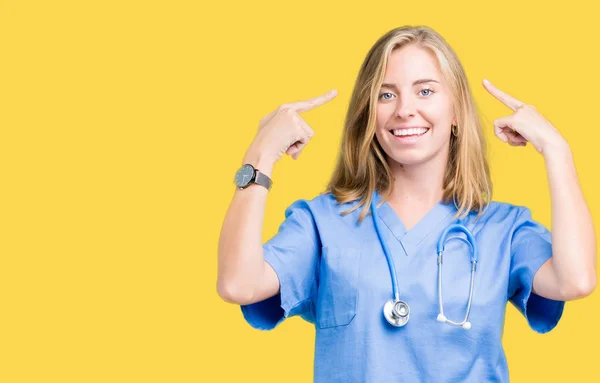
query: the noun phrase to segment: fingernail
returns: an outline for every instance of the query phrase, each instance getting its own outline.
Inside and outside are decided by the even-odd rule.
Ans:
[[[485,79],[484,78],[483,82],[488,85],[490,84],[489,80]]]

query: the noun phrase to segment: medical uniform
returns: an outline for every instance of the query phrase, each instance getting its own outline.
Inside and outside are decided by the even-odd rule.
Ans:
[[[314,382],[509,382],[507,363],[502,343],[506,305],[509,300],[526,318],[530,327],[538,333],[546,333],[555,327],[561,317],[565,303],[544,298],[532,293],[533,277],[542,264],[552,256],[550,232],[542,225],[533,220],[529,208],[493,201],[484,215],[474,222],[475,212],[461,222],[472,232],[478,247],[478,256],[469,321],[473,324],[470,330],[438,322],[437,258],[436,247],[439,237],[447,226],[456,222],[454,204],[437,203],[412,229],[408,231],[387,201],[376,210],[381,230],[395,263],[400,298],[410,306],[410,321],[403,327],[394,327],[387,322],[382,311],[384,303],[393,297],[390,270],[370,213],[360,225],[357,221],[362,206],[346,216],[340,215],[359,201],[338,205],[332,194],[322,194],[311,200],[297,200],[285,210],[285,219],[276,235],[263,245],[265,260],[273,267],[280,281],[280,293],[263,301],[241,307],[244,319],[255,329],[272,330],[287,317],[298,315],[316,326]],[[470,247],[462,241],[450,239],[445,246],[443,268],[443,295],[444,313],[449,320],[462,321],[466,311],[470,285]],[[380,193],[375,193],[376,202],[381,200]]]

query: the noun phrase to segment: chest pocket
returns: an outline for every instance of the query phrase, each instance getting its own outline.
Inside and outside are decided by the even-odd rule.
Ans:
[[[322,249],[322,256],[320,266],[316,322],[320,328],[325,328],[346,325],[350,323],[356,315],[359,277],[359,268],[360,250],[356,248],[325,246]]]

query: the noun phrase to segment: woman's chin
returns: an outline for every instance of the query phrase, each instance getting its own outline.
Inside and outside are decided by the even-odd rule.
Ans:
[[[424,153],[420,153],[416,151],[412,153],[404,153],[392,156],[392,157],[388,156],[388,160],[392,161],[399,165],[404,166],[413,166],[420,165],[427,162],[427,158]]]

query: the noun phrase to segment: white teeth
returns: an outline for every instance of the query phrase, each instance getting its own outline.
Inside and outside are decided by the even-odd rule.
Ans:
[[[426,128],[411,128],[407,129],[398,129],[392,130],[393,134],[396,136],[416,135],[420,135],[425,133],[428,129]]]

